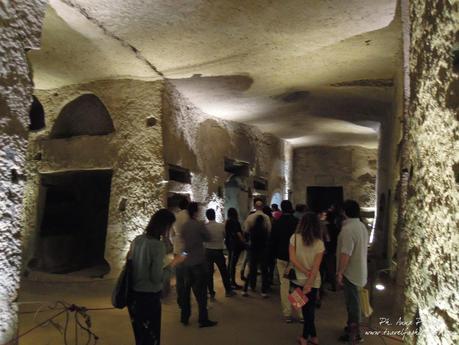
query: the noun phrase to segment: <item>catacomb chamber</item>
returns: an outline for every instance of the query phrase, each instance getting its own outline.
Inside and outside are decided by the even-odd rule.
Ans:
[[[89,171],[74,171],[42,174],[40,178],[40,192],[38,210],[38,231],[34,258],[28,263],[31,269],[52,273],[60,274],[73,272],[92,267],[97,267],[100,274],[106,273],[109,269],[108,265],[104,259],[105,243],[107,228],[110,193],[112,174],[112,170],[91,170]]]

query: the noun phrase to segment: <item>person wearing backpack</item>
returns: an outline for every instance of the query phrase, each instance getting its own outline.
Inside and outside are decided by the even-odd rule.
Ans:
[[[249,275],[244,285],[243,296],[248,297],[248,287],[250,286],[251,290],[255,292],[256,290],[256,285],[258,268],[260,268],[262,276],[262,282],[261,295],[264,299],[268,297],[267,293],[269,286],[267,266],[267,255],[269,234],[265,219],[262,215],[258,215],[255,219],[255,222],[249,230],[250,245],[248,250],[249,260]]]

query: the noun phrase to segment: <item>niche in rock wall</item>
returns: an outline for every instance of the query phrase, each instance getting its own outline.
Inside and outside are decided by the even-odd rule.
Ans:
[[[191,175],[190,170],[177,166],[173,165],[169,165],[168,172],[169,180],[175,181],[183,183],[190,184],[191,182]]]
[[[97,275],[102,275],[108,272],[109,268],[104,258],[105,244],[112,174],[112,170],[97,170],[93,171],[77,171],[45,174],[41,175],[41,187],[39,201],[39,212],[42,216],[39,226],[34,260],[29,264],[31,269],[59,274],[69,273],[91,267],[97,268]]]
[[[39,101],[35,96],[33,96],[33,100],[29,114],[29,130],[32,131],[37,131],[42,129],[45,128],[45,115],[44,110],[42,105]]]
[[[181,193],[169,192],[167,198],[167,208],[171,210],[183,209],[184,206],[191,200],[190,195],[191,194],[185,193]]]
[[[244,219],[248,213],[249,209],[249,191],[247,179],[249,175],[250,168],[248,163],[246,162],[225,158],[224,163],[224,170],[231,174],[225,183],[224,194],[224,202],[226,213],[230,208],[234,208],[238,212],[240,219]]]
[[[61,111],[51,131],[50,138],[57,139],[85,135],[89,135],[93,136],[98,135],[105,135],[114,132],[114,126],[107,109],[97,96],[90,94],[85,94],[68,103]]]

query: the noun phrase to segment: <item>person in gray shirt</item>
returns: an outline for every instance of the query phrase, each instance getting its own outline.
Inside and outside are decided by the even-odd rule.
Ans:
[[[356,201],[350,200],[346,200],[343,205],[343,210],[345,219],[342,223],[342,228],[338,237],[337,254],[337,281],[339,285],[344,287],[344,294],[347,311],[347,325],[345,334],[339,338],[340,341],[349,342],[360,342],[364,340],[361,336],[359,327],[361,318],[361,314],[359,290],[367,284],[367,261],[368,239],[368,232],[365,226],[360,220],[360,206]]]
[[[207,308],[207,292],[208,272],[205,254],[204,242],[211,239],[210,235],[203,222],[197,220],[199,207],[197,203],[191,202],[187,208],[190,218],[183,226],[181,234],[184,246],[184,250],[183,254],[187,258],[183,264],[185,285],[183,298],[179,305],[181,309],[181,321],[183,325],[188,325],[191,309],[190,297],[192,289],[198,304],[199,314],[199,327],[210,327],[215,326],[218,322],[209,320]]]
[[[213,278],[214,272],[214,264],[216,264],[220,272],[226,293],[225,294],[226,297],[231,297],[237,294],[232,289],[230,284],[228,272],[225,262],[225,258],[223,252],[225,246],[224,242],[226,233],[224,224],[215,221],[216,215],[214,209],[208,209],[206,212],[206,216],[209,222],[205,224],[210,236],[210,240],[206,241],[204,244],[209,273],[208,278],[208,287],[211,301],[215,299],[215,294]]]
[[[132,291],[130,294],[128,302],[128,309],[131,320],[135,338],[136,345],[149,344],[160,345],[161,317],[161,290],[163,286],[163,282],[169,273],[171,268],[185,259],[183,256],[177,256],[169,265],[165,265],[165,257],[166,251],[164,243],[161,239],[165,237],[175,220],[175,216],[169,211],[165,209],[161,209],[154,214],[151,218],[144,234],[137,236],[133,241],[127,257],[132,261]]]

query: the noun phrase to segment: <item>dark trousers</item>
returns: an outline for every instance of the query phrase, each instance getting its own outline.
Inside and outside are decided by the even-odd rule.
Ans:
[[[207,303],[207,275],[208,275],[206,262],[198,265],[188,266],[184,266],[184,294],[180,304],[181,310],[181,321],[188,321],[191,314],[191,304],[190,300],[191,296],[191,290],[192,290],[197,302],[199,311],[199,315],[198,319],[200,324],[208,320]]]
[[[236,249],[229,250],[228,268],[230,284],[236,285],[236,277],[235,279],[236,271],[236,267],[239,259],[240,253],[241,255],[242,250]]]
[[[134,333],[136,345],[160,345],[161,319],[161,292],[152,293],[142,292],[133,292],[128,305],[128,309]]]
[[[351,282],[345,277],[343,277],[344,289],[344,295],[347,312],[348,320],[347,318],[348,330],[355,330],[357,334],[360,334],[359,328],[361,317],[360,300],[358,287]]]
[[[225,262],[225,258],[223,253],[223,249],[206,249],[206,258],[208,266],[208,288],[209,292],[213,297],[215,294],[213,277],[214,273],[214,264],[216,264],[220,272],[223,284],[226,292],[232,291],[231,290],[227,268]]]
[[[252,290],[256,289],[257,276],[258,268],[260,268],[262,275],[262,293],[266,293],[269,287],[267,267],[267,258],[266,251],[262,250],[250,250],[247,252],[249,261],[249,274],[244,286],[244,291],[247,291],[249,286],[250,286]]]
[[[315,314],[316,304],[318,292],[319,288],[311,288],[311,290],[307,295],[308,301],[302,308],[302,312],[304,321],[303,326],[303,337],[308,341],[308,337],[316,337],[317,335],[315,325]],[[303,287],[295,284],[291,284],[293,288],[298,288],[303,289]]]
[[[178,264],[180,265],[177,265],[175,270],[176,280],[176,285],[177,303],[181,309],[185,296],[185,266],[182,264]]]

